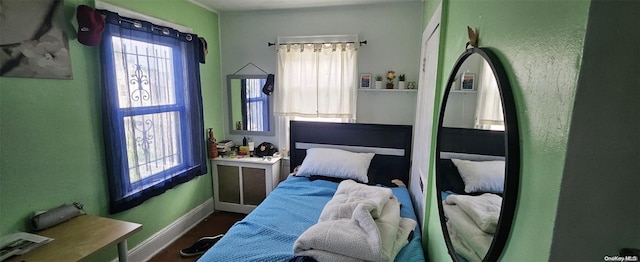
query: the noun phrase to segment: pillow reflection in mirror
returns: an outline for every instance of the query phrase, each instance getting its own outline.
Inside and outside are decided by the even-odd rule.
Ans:
[[[465,184],[465,192],[467,193],[484,192],[497,193],[501,194],[503,192],[505,171],[505,161],[473,161],[457,159],[451,159],[451,160],[457,168]]]

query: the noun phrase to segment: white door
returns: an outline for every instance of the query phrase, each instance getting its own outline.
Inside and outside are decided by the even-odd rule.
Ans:
[[[425,30],[422,37],[420,73],[414,130],[412,162],[412,168],[410,182],[410,190],[415,209],[422,229],[424,229],[425,195],[426,184],[428,180],[430,161],[431,163],[432,132],[434,120],[434,113],[436,85],[436,78],[438,58],[440,31],[441,3],[436,10]]]

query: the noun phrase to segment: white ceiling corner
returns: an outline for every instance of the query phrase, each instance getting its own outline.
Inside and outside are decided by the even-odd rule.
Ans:
[[[239,11],[262,10],[285,9],[292,9],[318,7],[357,5],[384,3],[415,2],[419,2],[424,0],[189,0],[189,1],[208,9],[216,12]]]

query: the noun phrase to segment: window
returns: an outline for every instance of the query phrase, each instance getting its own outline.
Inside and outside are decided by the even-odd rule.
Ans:
[[[151,185],[155,181],[163,180],[161,174],[181,166],[184,162],[181,158],[182,133],[180,129],[179,120],[185,116],[184,101],[177,101],[175,84],[173,80],[173,68],[172,51],[170,47],[132,40],[124,40],[113,35],[112,40],[114,53],[119,110],[123,119],[125,138],[127,149],[127,160],[130,183],[140,183]],[[157,75],[153,79],[148,75]]]
[[[116,13],[106,12],[107,20],[101,46],[101,54],[103,81],[103,121],[110,193],[110,212],[116,213],[132,207],[179,184],[207,172],[202,114],[202,106],[199,76],[198,52],[199,42],[197,36],[154,25],[147,22],[141,22],[119,17]]]
[[[243,123],[247,123],[246,131],[261,131],[268,130],[269,124],[269,107],[267,95],[262,92],[262,89],[267,79],[243,79],[241,92],[242,104],[246,106],[242,109]]]
[[[479,129],[503,131],[505,130],[504,116],[502,106],[502,100],[495,75],[494,74],[491,67],[486,60],[482,59],[480,71],[480,84],[478,90],[478,99],[476,104],[475,123],[475,128]]]
[[[277,49],[278,55],[278,68],[276,77],[275,104],[274,112],[278,119],[278,144],[283,145],[288,145],[289,120],[348,122],[355,121],[356,113],[356,99],[358,82],[357,69],[357,49],[353,43],[338,42],[338,43],[302,44],[280,44]]]

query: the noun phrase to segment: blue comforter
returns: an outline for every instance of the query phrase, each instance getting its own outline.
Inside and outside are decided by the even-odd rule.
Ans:
[[[276,189],[253,211],[242,220],[236,223],[215,246],[205,253],[198,261],[204,262],[213,261],[286,261],[294,257],[293,252],[293,245],[297,238],[308,228],[317,223],[320,214],[324,206],[333,196],[339,183],[320,180],[311,181],[307,178],[301,177],[290,177],[278,185]],[[419,229],[417,226],[408,245],[404,247],[396,257],[396,261],[424,261],[424,257]],[[402,205],[401,210],[401,216],[416,219],[408,191],[404,186],[391,189]]]

